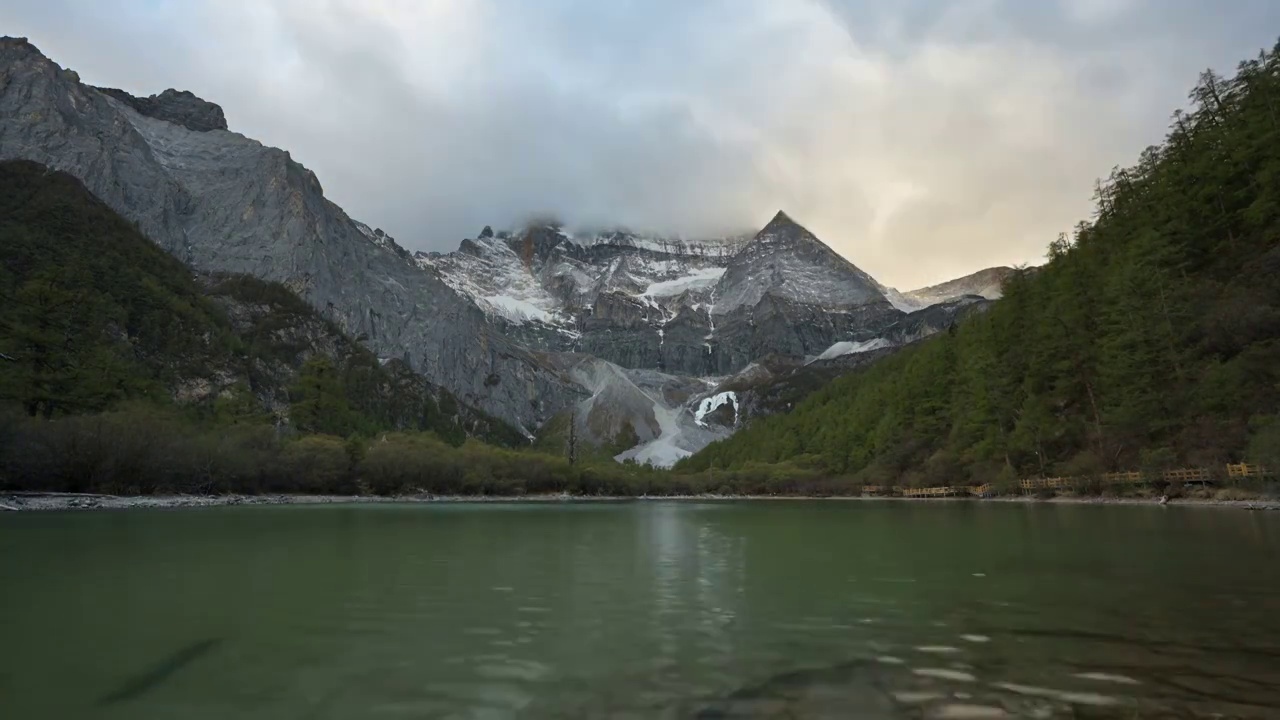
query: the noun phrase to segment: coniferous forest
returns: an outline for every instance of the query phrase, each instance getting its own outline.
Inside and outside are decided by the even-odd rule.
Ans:
[[[1191,109],[1174,113],[1165,142],[1143,150],[1134,166],[1115,169],[1095,187],[1095,215],[1049,245],[1047,265],[1017,272],[990,310],[815,393],[792,413],[766,418],[678,465],[680,472],[741,467],[754,463],[789,464],[871,483],[962,484],[1032,476],[1099,474],[1106,471],[1213,465],[1246,460],[1280,467],[1280,46],[1241,63],[1233,78],[1205,71],[1189,95]]]

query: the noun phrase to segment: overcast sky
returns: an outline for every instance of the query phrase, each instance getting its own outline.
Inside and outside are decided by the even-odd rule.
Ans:
[[[451,250],[486,224],[508,227],[535,213],[555,213],[572,226],[619,225],[692,235],[757,228],[781,208],[884,283],[908,289],[994,265],[1041,261],[1047,242],[1089,214],[1093,180],[1162,138],[1171,115],[1206,66],[1229,72],[1238,61],[1275,42],[1280,26],[1280,3],[1270,0],[261,0],[5,0],[0,6],[0,34],[27,36],[45,53],[89,82],[147,95],[175,86],[222,105],[232,129],[284,149],[317,173],[329,196],[356,218],[386,230],[411,249]]]

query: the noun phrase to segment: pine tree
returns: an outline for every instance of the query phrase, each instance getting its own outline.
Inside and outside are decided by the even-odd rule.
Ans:
[[[354,430],[354,418],[338,373],[331,361],[326,356],[316,355],[305,363],[291,392],[290,421],[301,431],[346,436]]]
[[[570,465],[576,464],[578,456],[578,448],[577,425],[578,417],[576,407],[571,412],[569,420],[566,453]]]

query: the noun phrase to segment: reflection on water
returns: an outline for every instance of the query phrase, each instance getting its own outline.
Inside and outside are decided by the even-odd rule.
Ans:
[[[203,511],[6,516],[0,524],[0,619],[6,644],[0,656],[0,717],[205,718],[627,717],[1098,718],[1280,717],[1280,518],[1218,510],[795,502],[766,503],[404,507],[232,508]]]
[[[100,705],[108,705],[133,700],[161,684],[172,675],[218,646],[223,639],[206,639],[182,647],[160,661],[137,677],[131,679],[98,701]]]

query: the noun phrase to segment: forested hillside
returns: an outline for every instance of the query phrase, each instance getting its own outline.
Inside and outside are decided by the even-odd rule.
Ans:
[[[185,407],[192,416],[232,422],[250,420],[286,426],[299,431],[343,435],[391,430],[430,430],[458,445],[469,434],[508,444],[524,441],[514,430],[458,403],[396,360],[383,363],[284,287],[248,277],[201,277],[163,251],[71,177],[27,161],[0,162],[0,402],[20,407],[24,414],[46,418],[108,410],[127,400]]]
[[[949,484],[1045,474],[1079,474],[1174,465],[1208,465],[1243,459],[1280,464],[1280,48],[1242,63],[1232,79],[1205,72],[1190,95],[1191,110],[1176,112],[1164,144],[1144,150],[1135,166],[1115,169],[1097,186],[1095,215],[1049,245],[1047,266],[1009,278],[1001,301],[946,333],[829,385],[787,415],[765,418],[676,466],[682,472],[783,463],[870,482]]]

